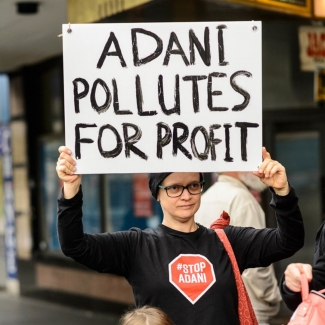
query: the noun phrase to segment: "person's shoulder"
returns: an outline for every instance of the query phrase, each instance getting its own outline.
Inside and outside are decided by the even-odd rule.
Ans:
[[[230,197],[234,197],[238,194],[244,192],[244,189],[234,186],[230,183],[224,182],[220,182],[218,181],[213,184],[203,193],[202,198],[204,200],[215,200],[216,196],[221,197],[226,196],[228,201]]]
[[[247,187],[235,186],[234,186],[230,184],[226,186],[228,187],[220,187],[218,191],[215,191],[215,195],[214,200],[217,196],[217,200],[227,202],[232,206],[244,207],[245,206],[252,203],[253,199],[255,200],[255,199],[252,194]]]
[[[238,206],[245,207],[243,206],[252,205],[256,205],[257,202],[253,195],[249,190],[248,188],[240,188],[236,193],[238,194],[233,196],[233,202],[238,204]]]

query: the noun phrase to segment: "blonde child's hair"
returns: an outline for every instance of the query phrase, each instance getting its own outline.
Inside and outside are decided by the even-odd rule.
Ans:
[[[119,325],[175,325],[166,314],[160,309],[156,307],[146,306],[141,307],[133,309],[125,313],[120,320]]]

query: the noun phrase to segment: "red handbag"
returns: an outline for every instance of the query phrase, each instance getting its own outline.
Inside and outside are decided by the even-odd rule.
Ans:
[[[289,325],[318,325],[325,324],[325,294],[324,296],[325,289],[319,291],[311,290],[309,293],[309,287],[306,275],[303,273],[301,276],[301,282],[302,288],[301,293],[302,297],[302,301],[293,314],[288,324]]]

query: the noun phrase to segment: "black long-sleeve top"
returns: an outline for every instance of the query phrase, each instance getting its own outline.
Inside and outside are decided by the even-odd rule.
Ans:
[[[318,291],[324,289],[325,289],[325,223],[324,221],[318,230],[316,237],[314,255],[314,260],[313,264],[312,271],[313,278],[309,285],[309,289]],[[294,311],[302,301],[301,292],[294,292],[285,286],[284,281],[284,276],[283,276],[280,283],[280,292],[284,302],[290,310]]]
[[[238,314],[238,296],[231,264],[223,245],[212,229],[208,229],[200,225],[196,231],[189,233],[179,232],[160,224],[156,230],[150,229],[142,230],[135,228],[126,231],[98,234],[84,234],[82,223],[82,194],[81,190],[74,198],[67,200],[60,196],[58,200],[58,230],[60,243],[63,253],[90,269],[124,276],[132,287],[136,306],[149,305],[159,307],[169,315],[176,325],[239,325]],[[288,196],[279,196],[273,193],[271,205],[275,212],[278,225],[277,229],[261,229],[227,226],[225,231],[233,248],[240,270],[252,267],[266,266],[292,255],[304,245],[304,231],[302,217],[297,202],[299,202],[292,187]]]

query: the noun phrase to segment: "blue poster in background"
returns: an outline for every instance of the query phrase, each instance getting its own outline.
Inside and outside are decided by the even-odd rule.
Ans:
[[[56,226],[57,206],[57,199],[60,189],[60,181],[56,173],[56,162],[58,158],[58,148],[62,142],[58,140],[51,140],[45,141],[45,140],[41,142],[41,155],[40,153],[41,161],[41,209],[43,217],[40,219],[46,221],[42,228],[42,248],[46,248],[50,250],[57,250],[60,248],[58,242]]]
[[[1,125],[0,130],[1,147],[0,149],[2,157],[3,163],[3,168],[4,200],[5,207],[4,208],[6,221],[5,228],[5,239],[6,259],[7,277],[13,279],[18,279],[17,253],[16,240],[15,216],[14,203],[13,180],[12,161],[11,138],[11,133],[9,125]]]
[[[90,174],[92,175],[82,175],[82,188],[83,194],[86,199],[83,204],[83,218],[84,232],[89,233],[97,233],[101,232],[101,226],[100,222],[101,218],[100,199],[100,192],[99,175]]]
[[[155,229],[162,220],[162,213],[160,205],[156,200],[152,199],[152,205],[153,212],[152,216],[135,216],[134,213],[133,180],[133,174],[109,174],[106,180],[106,184],[109,198],[108,215],[108,230],[113,231],[127,230],[133,227],[137,227],[141,229],[151,228]]]

